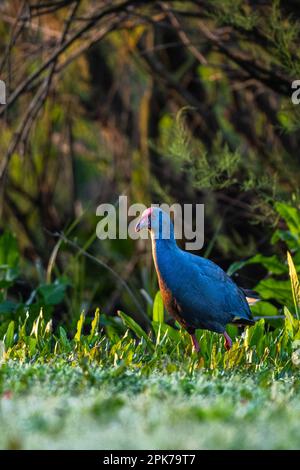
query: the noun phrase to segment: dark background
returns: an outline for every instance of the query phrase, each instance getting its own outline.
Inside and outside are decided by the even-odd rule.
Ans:
[[[300,7],[296,1],[229,1],[225,0],[171,1],[42,1],[2,1],[0,7],[0,78],[6,82],[8,105],[0,107],[0,185],[0,228],[15,234],[21,257],[17,281],[10,288],[7,298],[24,303],[29,300],[34,288],[56,282],[64,286],[58,301],[48,305],[55,319],[73,322],[83,308],[89,314],[99,305],[106,314],[114,314],[120,307],[142,322],[147,306],[146,297],[155,295],[157,286],[150,255],[150,243],[129,240],[101,241],[96,239],[96,207],[102,202],[115,204],[120,194],[128,195],[129,203],[205,203],[205,245],[199,254],[209,257],[226,269],[234,262],[258,253],[285,255],[284,246],[270,244],[271,232],[282,223],[274,209],[275,201],[286,201],[298,208],[299,201],[299,106],[292,104],[292,80],[300,79],[299,42]],[[85,249],[109,266],[128,284],[141,308],[140,310],[126,289],[106,268],[79,254],[77,248],[55,237],[63,231],[66,237]],[[249,265],[234,278],[245,287],[253,287],[266,273],[259,265]]]

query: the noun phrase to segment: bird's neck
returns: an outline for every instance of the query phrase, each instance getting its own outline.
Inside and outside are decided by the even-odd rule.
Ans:
[[[173,225],[172,224],[168,227],[168,231],[164,226],[159,232],[151,232],[151,236],[152,242],[153,253],[158,250],[166,251],[171,250],[178,249],[177,243],[176,243]]]
[[[159,282],[163,281],[166,282],[174,273],[174,263],[176,260],[176,254],[180,252],[180,250],[176,242],[175,238],[173,233],[173,236],[166,239],[161,237],[156,238],[152,235],[152,250],[153,258],[155,266],[158,276]]]

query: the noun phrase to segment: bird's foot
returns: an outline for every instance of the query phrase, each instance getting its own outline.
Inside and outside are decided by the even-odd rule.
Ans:
[[[200,352],[200,347],[197,339],[195,334],[191,334],[191,338],[194,351],[198,352],[196,353]]]
[[[232,345],[232,341],[230,337],[225,330],[224,335],[225,339],[225,343],[224,344],[227,351],[229,351],[231,349]]]

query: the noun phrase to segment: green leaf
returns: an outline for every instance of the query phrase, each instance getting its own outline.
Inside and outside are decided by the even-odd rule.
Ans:
[[[43,337],[45,338],[50,337],[51,337],[51,334],[53,330],[53,324],[52,319],[50,319],[45,326],[44,331]]]
[[[228,269],[227,272],[228,275],[231,276],[237,271],[239,270],[247,264],[247,260],[245,261],[238,261],[231,264]]]
[[[162,298],[161,293],[162,292],[158,291],[155,296],[153,307],[153,321],[159,323],[163,323],[164,321],[164,307]]]
[[[179,342],[180,342],[181,338],[180,331],[164,323],[162,323],[152,322],[152,326],[156,337],[156,345],[160,344],[167,338],[171,339],[174,345]]]
[[[95,312],[95,315],[93,320],[91,324],[91,329],[89,337],[89,340],[93,339],[93,338],[96,334],[98,329],[100,318],[100,311],[98,307]]]
[[[7,350],[13,345],[14,335],[14,321],[11,321],[8,326],[4,339],[4,342],[6,350]]]
[[[291,294],[290,283],[287,279],[286,281],[276,280],[271,278],[260,281],[259,284],[254,289],[258,292],[262,299],[275,299],[283,305],[289,305],[291,302]]]
[[[77,330],[75,335],[74,338],[75,341],[80,342],[82,330],[83,325],[85,320],[84,313],[82,312],[79,319],[77,323]]]
[[[19,330],[19,339],[25,339],[26,335],[26,326],[28,321],[29,315],[28,310],[26,313],[25,319],[22,324]]]
[[[43,284],[39,286],[37,290],[38,292],[42,297],[43,302],[47,305],[56,305],[60,303],[64,298],[65,292],[67,287],[67,283],[63,283],[58,280],[57,279],[54,283],[50,284]]]
[[[63,348],[63,349],[68,351],[69,349],[70,344],[68,339],[67,336],[66,332],[63,327],[60,326],[59,328],[60,342]]]
[[[16,239],[10,232],[6,231],[0,238],[0,265],[5,265],[9,268],[17,268],[19,263],[19,252],[17,243]]]
[[[299,209],[282,202],[278,202],[274,205],[276,210],[281,216],[285,221],[291,233],[295,235],[298,239],[299,238],[300,232],[300,214]]]
[[[283,274],[287,272],[287,267],[278,259],[276,255],[271,256],[269,257],[258,254],[244,261],[239,261],[234,263],[230,265],[229,269],[227,270],[227,274],[230,276],[242,268],[247,265],[254,264],[260,264],[264,266],[270,273],[279,274]]]
[[[274,244],[278,242],[279,241],[283,241],[291,250],[299,248],[299,242],[298,237],[287,230],[283,230],[277,229],[274,233],[271,238],[271,243]]]
[[[294,337],[294,333],[298,330],[298,324],[297,320],[296,320],[286,306],[285,308],[284,306],[285,324],[285,330],[288,332],[289,336],[293,338]]]
[[[258,346],[265,333],[265,323],[264,319],[259,319],[261,320],[257,321],[255,325],[249,328],[247,328],[245,338],[245,343],[247,347],[250,346],[250,347],[255,345]]]
[[[5,358],[5,345],[3,341],[0,341],[0,365],[4,362]]]
[[[298,208],[289,205],[278,201],[275,205],[275,208],[278,213],[285,221],[288,227],[288,230],[277,229],[274,233],[271,239],[271,243],[275,243],[279,240],[284,241],[290,250],[295,250],[299,249],[300,245],[300,214]]]
[[[285,265],[280,261],[276,255],[270,256],[271,257],[264,256],[260,254],[257,254],[249,260],[247,264],[260,264],[264,266],[269,272],[276,274],[283,274],[287,272],[287,269]]]
[[[44,326],[43,313],[42,309],[41,307],[40,312],[36,319],[34,320],[32,328],[30,335],[31,337],[34,336],[38,340],[40,337],[42,333],[43,327]]]
[[[36,352],[37,346],[37,339],[32,337],[28,337],[29,354],[31,358]]]
[[[276,307],[270,303],[264,301],[260,301],[251,306],[251,311],[253,315],[258,316],[270,316],[270,317],[278,315],[278,311]]]
[[[300,286],[298,277],[293,260],[289,252],[287,252],[287,258],[288,262],[290,279],[293,298],[295,309],[296,315],[299,321],[300,317]]]
[[[16,312],[14,311],[17,309],[18,305],[11,301],[4,301],[0,303],[0,314],[4,314]]]
[[[17,268],[12,268],[7,265],[1,265],[0,268],[0,288],[7,288],[11,286],[18,277],[19,275],[19,269]]]
[[[130,317],[123,312],[118,310],[118,314],[121,318],[126,326],[135,333],[138,338],[143,338],[151,351],[154,351],[154,346],[150,339],[144,330]]]

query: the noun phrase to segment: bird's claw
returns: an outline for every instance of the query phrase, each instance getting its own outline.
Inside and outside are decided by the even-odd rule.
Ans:
[[[224,332],[225,341],[224,346],[225,344],[225,348],[228,352],[231,349],[232,345],[232,341],[230,337],[227,333],[228,332]]]
[[[199,343],[197,339],[195,334],[191,334],[191,338],[193,347],[193,350],[198,353],[200,352],[200,348]]]

